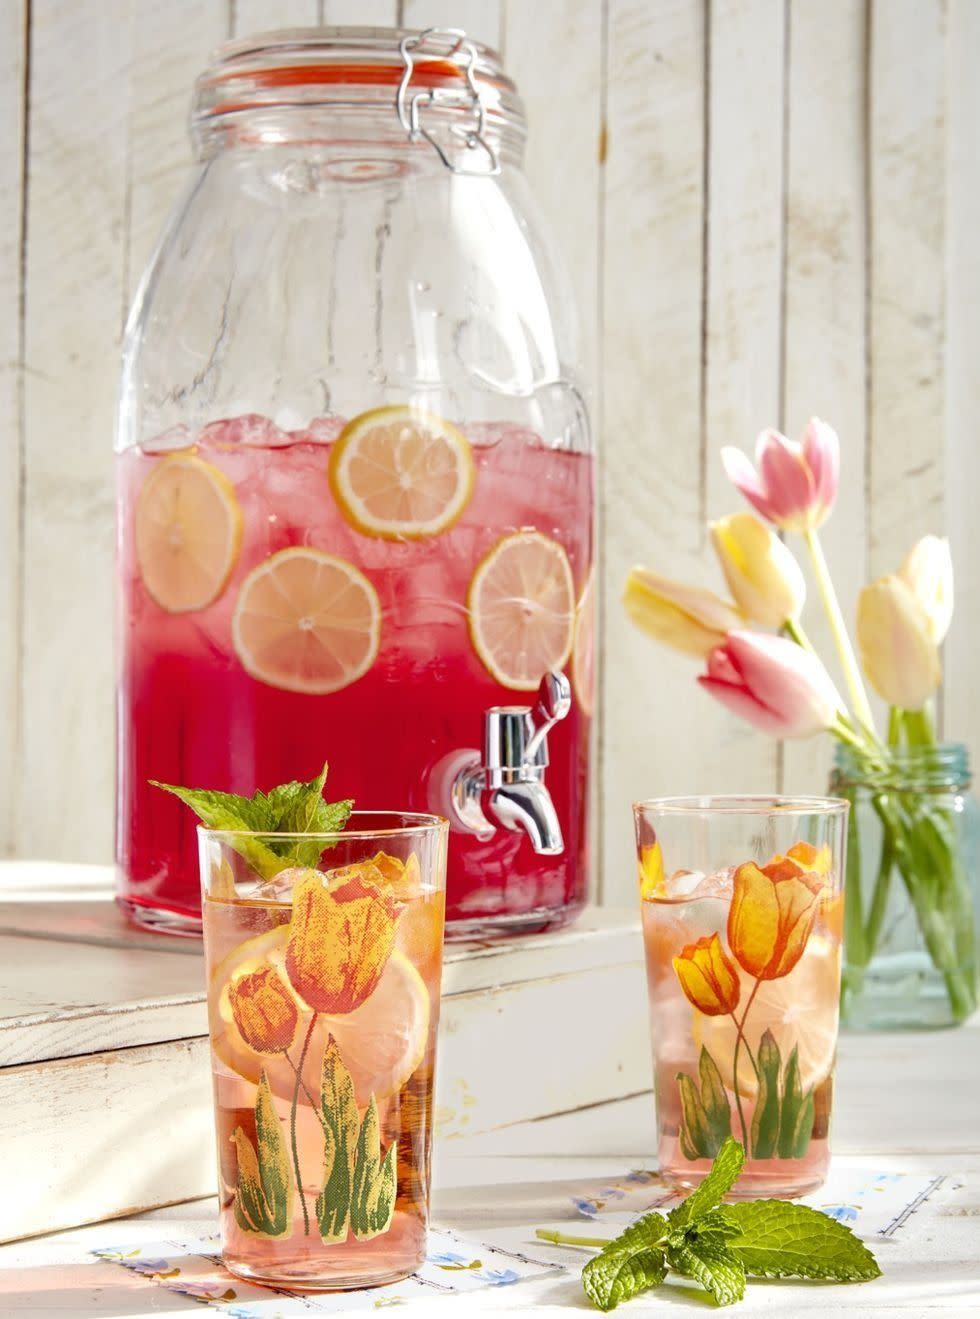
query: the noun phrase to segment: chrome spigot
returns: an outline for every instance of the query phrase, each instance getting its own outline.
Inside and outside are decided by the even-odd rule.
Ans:
[[[558,855],[564,850],[564,841],[554,804],[543,779],[549,761],[547,739],[550,729],[568,714],[571,706],[571,689],[567,678],[560,672],[548,672],[541,681],[536,706],[490,707],[484,713],[484,748],[482,758],[477,754],[459,769],[452,786],[452,804],[459,824],[485,842],[494,836],[496,828],[483,811],[483,796],[487,794],[487,808],[498,824],[512,831],[524,830],[537,854]]]

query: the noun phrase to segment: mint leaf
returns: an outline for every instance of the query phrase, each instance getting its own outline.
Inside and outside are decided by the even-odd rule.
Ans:
[[[714,1160],[712,1167],[698,1188],[679,1205],[668,1213],[668,1222],[672,1235],[681,1231],[716,1207],[734,1184],[741,1172],[744,1161],[744,1148],[733,1137],[727,1137]]]
[[[731,1221],[726,1208],[723,1207],[710,1211],[699,1218],[685,1231],[684,1235],[687,1240],[707,1238],[718,1239],[723,1242],[733,1237],[740,1235],[741,1229]]]
[[[293,781],[274,787],[264,799],[267,805],[275,830],[283,832],[311,832],[314,826],[317,812],[317,804],[324,802],[322,797],[329,766],[325,763],[319,775],[314,780],[307,782]],[[253,801],[264,795],[255,793]]]
[[[354,803],[350,800],[328,804],[322,796],[328,770],[325,763],[321,773],[309,782],[292,781],[274,788],[267,794],[259,790],[250,797],[210,790],[192,789],[150,780],[153,785],[173,794],[192,809],[209,829],[271,834],[321,834],[342,831]],[[294,865],[314,867],[324,849],[321,839],[305,840],[291,837],[258,839],[243,836],[229,839],[229,844],[244,857],[263,879],[270,879],[287,867]]]
[[[682,1244],[669,1246],[667,1254],[670,1267],[694,1278],[709,1292],[719,1306],[730,1305],[742,1299],[745,1291],[745,1270],[741,1261],[728,1245],[716,1238],[700,1237],[693,1233]]]
[[[880,1269],[872,1253],[848,1227],[807,1206],[776,1200],[759,1200],[726,1206],[723,1212],[726,1218],[739,1229],[739,1235],[728,1240],[729,1249],[740,1259],[748,1275],[762,1277],[795,1277],[843,1281],[864,1281],[880,1276]]]
[[[193,810],[208,828],[222,830],[270,831],[275,827],[264,796],[258,793],[253,799],[218,791],[191,789],[167,784],[151,779],[150,783],[176,796]]]
[[[668,1265],[663,1251],[655,1247],[649,1247],[636,1251],[606,1247],[585,1265],[582,1274],[583,1287],[592,1302],[602,1311],[612,1310],[621,1302],[629,1299],[641,1292],[659,1285],[666,1276]]]
[[[667,1218],[652,1211],[630,1225],[584,1267],[582,1277],[584,1289],[599,1309],[608,1310],[646,1289],[658,1285],[666,1275],[667,1265],[662,1247],[668,1228]]]

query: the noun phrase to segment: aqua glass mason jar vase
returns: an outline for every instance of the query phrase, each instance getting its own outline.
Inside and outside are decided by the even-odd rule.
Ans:
[[[980,935],[980,807],[970,792],[972,778],[967,747],[959,742],[888,749],[886,765],[873,766],[844,746],[838,746],[830,783],[831,792],[852,802],[847,855],[842,1022],[853,1029],[914,1029],[955,1025],[971,1014],[978,1005],[978,949]]]

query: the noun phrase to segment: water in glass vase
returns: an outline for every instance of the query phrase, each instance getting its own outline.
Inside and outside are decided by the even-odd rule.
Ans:
[[[424,1258],[427,1228],[432,1095],[440,985],[444,895],[426,874],[439,868],[437,853],[411,853],[404,860],[380,851],[370,859],[325,870],[292,868],[251,889],[257,896],[242,899],[233,874],[242,870],[241,859],[210,841],[202,846],[209,877],[204,912],[223,1260],[234,1273],[255,1280],[330,1289],[381,1284],[410,1275]]]
[[[713,1156],[729,1133],[744,1143],[748,1155],[735,1195],[801,1195],[823,1183],[829,1164],[829,1136],[838,1017],[842,904],[809,856],[804,867],[784,856],[761,868],[752,862],[706,874],[682,870],[660,880],[642,899],[642,914],[653,1043],[659,1162],[664,1175],[677,1186],[695,1186],[709,1170]]]

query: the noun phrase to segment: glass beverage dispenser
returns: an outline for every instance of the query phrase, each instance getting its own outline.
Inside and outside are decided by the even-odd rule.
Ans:
[[[585,901],[589,724],[593,700],[593,461],[568,295],[520,170],[525,128],[520,98],[495,53],[455,32],[327,28],[277,33],[224,45],[197,83],[192,123],[199,163],[141,283],[127,332],[118,432],[120,619],[117,846],[121,903],[141,924],[182,934],[200,931],[195,826],[189,811],[149,780],[244,793],[315,774],[329,760],[331,797],[353,796],[358,808],[434,810],[451,819],[447,928],[458,937],[543,928],[570,919]]]

